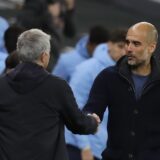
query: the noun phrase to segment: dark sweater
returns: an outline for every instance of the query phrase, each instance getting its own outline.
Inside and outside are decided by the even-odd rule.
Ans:
[[[94,133],[96,129],[97,125],[96,121],[92,118],[83,114],[79,111],[72,93],[70,88],[65,81],[58,78],[54,77],[49,74],[41,67],[35,64],[29,63],[22,63],[15,68],[15,70],[0,79],[0,160],[67,160],[67,154],[65,145],[64,134],[64,123],[72,132],[82,134],[87,134]]]

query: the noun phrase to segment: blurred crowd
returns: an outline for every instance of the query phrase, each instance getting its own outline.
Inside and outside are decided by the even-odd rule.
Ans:
[[[74,21],[74,18],[75,4],[74,0],[33,0],[35,1],[30,0],[26,0],[23,2],[13,1],[13,3],[19,6],[18,11],[18,12],[15,17],[13,17],[12,21],[12,25],[18,29],[16,30],[20,29],[27,30],[33,28],[38,28],[51,35],[51,49],[52,47],[50,62],[48,67],[48,71],[51,71],[58,58],[60,51],[62,48],[63,41],[63,37],[65,36],[69,38],[73,38],[75,36],[76,32]]]

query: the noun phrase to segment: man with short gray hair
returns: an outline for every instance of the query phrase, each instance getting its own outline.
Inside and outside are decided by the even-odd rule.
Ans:
[[[50,36],[47,34],[38,29],[32,29],[27,31],[26,31],[22,34],[19,36],[17,44],[17,50],[19,54],[20,59],[25,62],[37,62],[39,63],[38,59],[41,54],[44,56],[46,55],[44,54],[50,55],[50,48],[51,50],[50,43]],[[44,64],[47,65],[48,65],[48,62]],[[41,65],[43,64],[42,62]],[[43,66],[46,67],[48,66]],[[49,56],[48,57],[49,59]]]
[[[65,81],[48,73],[45,69],[48,65],[50,54],[50,36],[38,29],[32,29],[22,33],[18,39],[17,46],[17,50],[21,63],[16,66],[12,71],[0,78],[0,160],[64,160],[68,160],[67,155],[64,138],[64,123],[73,133],[84,134],[92,134],[96,132],[99,121],[98,117],[94,114],[88,116],[79,111],[71,90]]]

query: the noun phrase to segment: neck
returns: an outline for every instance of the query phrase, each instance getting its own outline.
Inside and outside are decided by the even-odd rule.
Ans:
[[[150,74],[151,72],[151,65],[152,64],[148,63],[143,65],[136,67],[138,68],[132,68],[132,73],[139,75],[146,76]]]

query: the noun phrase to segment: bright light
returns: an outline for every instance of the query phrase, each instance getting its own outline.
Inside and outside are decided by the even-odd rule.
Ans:
[[[160,3],[160,0],[151,0],[149,1]]]

